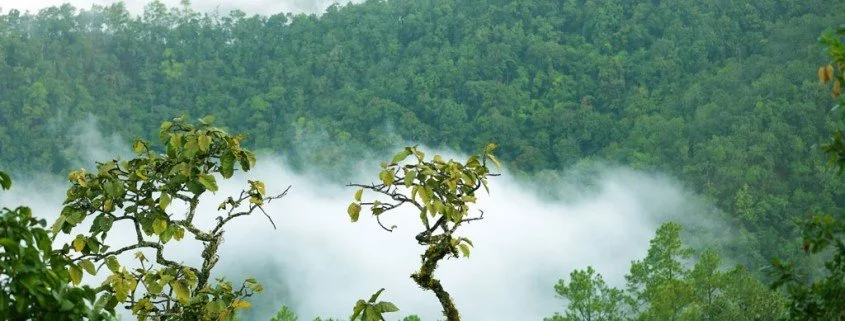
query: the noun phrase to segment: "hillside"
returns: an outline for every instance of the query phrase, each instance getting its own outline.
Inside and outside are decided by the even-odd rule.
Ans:
[[[65,173],[75,165],[67,161],[80,151],[70,148],[72,126],[93,114],[104,131],[127,139],[154,136],[161,121],[181,114],[214,115],[223,126],[249,135],[248,146],[283,153],[302,163],[327,165],[373,150],[382,151],[401,140],[474,152],[492,140],[501,146],[499,154],[511,170],[531,175],[546,170],[565,170],[580,162],[604,162],[669,173],[714,201],[743,237],[733,251],[744,254],[752,267],[765,265],[768,258],[789,256],[792,250],[783,243],[798,244],[793,220],[813,208],[842,209],[842,182],[829,177],[819,145],[835,125],[825,106],[831,103],[812,71],[826,59],[815,38],[824,29],[845,20],[845,3],[777,0],[748,3],[718,1],[554,1],[395,0],[331,7],[322,15],[247,16],[237,11],[219,17],[152,2],[141,16],[133,17],[120,5],[81,10],[66,5],[26,16],[14,11],[0,14],[0,169]]]

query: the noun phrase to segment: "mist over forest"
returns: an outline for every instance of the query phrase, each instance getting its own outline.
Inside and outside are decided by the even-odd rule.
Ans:
[[[841,215],[845,202],[839,169],[845,162],[845,145],[841,141],[842,39],[845,3],[822,1],[602,1],[370,0],[340,4],[329,1],[192,1],[0,2],[0,177],[2,206],[0,247],[0,319],[80,318],[95,320],[146,318],[168,320],[404,320],[479,320],[845,320],[841,295],[845,295]],[[48,274],[42,294],[31,278]]]

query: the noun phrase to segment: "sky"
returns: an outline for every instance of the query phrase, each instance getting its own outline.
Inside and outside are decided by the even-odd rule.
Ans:
[[[202,12],[209,12],[217,10],[221,12],[227,12],[233,9],[238,9],[250,14],[271,15],[278,12],[303,13],[320,13],[335,2],[346,4],[348,0],[341,1],[333,0],[241,0],[237,1],[205,0],[191,0],[193,9]],[[0,7],[5,12],[13,8],[23,11],[36,12],[43,8],[51,6],[58,6],[64,3],[70,3],[80,9],[87,9],[94,5],[106,5],[121,2],[116,0],[0,0]],[[141,13],[148,0],[124,0],[128,10],[134,14]],[[161,0],[169,6],[179,6],[181,0]]]
[[[538,195],[532,182],[517,179],[507,172],[490,180],[490,195],[481,193],[477,209],[485,210],[485,218],[462,228],[460,234],[473,240],[474,246],[470,258],[444,260],[435,274],[454,298],[456,306],[467,320],[540,320],[564,309],[565,303],[554,296],[553,286],[573,270],[593,266],[611,285],[622,286],[632,260],[643,258],[656,228],[666,220],[685,220],[708,208],[673,179],[656,173],[645,173],[622,167],[606,167],[588,176],[589,188],[585,187],[584,174],[563,172],[548,186],[567,195],[562,201]],[[218,179],[220,191],[203,199],[200,209],[201,224],[211,225],[218,214],[215,207],[229,195],[236,195],[252,178],[265,181],[268,193],[278,193],[291,184],[290,194],[266,207],[278,228],[274,229],[263,215],[256,215],[236,220],[227,228],[215,273],[236,281],[255,276],[267,291],[254,298],[250,319],[268,320],[283,303],[296,311],[302,320],[348,316],[355,301],[364,298],[381,288],[387,289],[380,299],[393,302],[402,310],[388,319],[417,313],[425,320],[438,320],[440,308],[433,294],[421,290],[408,276],[419,268],[419,256],[423,250],[412,238],[422,226],[414,211],[397,211],[383,217],[386,226],[398,225],[394,233],[383,232],[365,210],[357,223],[350,222],[345,210],[353,198],[354,190],[343,185],[350,182],[369,183],[377,177],[379,159],[359,159],[361,170],[349,175],[347,182],[332,181],[316,173],[318,169],[296,172],[290,169],[281,155],[260,154],[257,168],[248,173],[239,173],[229,180]],[[67,182],[61,177],[16,177],[12,191],[0,193],[2,206],[31,205],[35,214],[52,222],[60,211]],[[130,155],[127,148],[119,146],[120,137],[103,137],[92,118],[79,123],[69,134],[77,136],[75,146],[93,158],[108,159],[110,155]],[[190,264],[199,262],[200,244],[187,238],[180,242],[168,243],[166,254]],[[132,239],[131,231],[116,227],[109,236],[113,247]],[[464,159],[465,155],[439,150],[446,157]],[[181,216],[178,203],[168,208],[172,215]],[[86,276],[86,281],[96,285],[103,278]],[[83,225],[73,235],[87,231]],[[132,262],[130,252],[122,261]],[[424,147],[428,155],[438,152]],[[81,165],[94,159],[79,159]],[[373,195],[364,192],[365,199]]]

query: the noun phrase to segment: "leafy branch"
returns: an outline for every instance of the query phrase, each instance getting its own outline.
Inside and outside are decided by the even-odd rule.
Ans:
[[[447,320],[452,321],[460,320],[460,315],[454,304],[450,295],[433,275],[439,261],[448,257],[469,256],[472,243],[468,238],[455,236],[457,229],[464,224],[483,219],[484,212],[480,210],[480,216],[469,217],[470,205],[477,201],[476,192],[482,187],[489,192],[487,184],[488,177],[499,175],[491,173],[487,165],[488,160],[499,168],[499,162],[492,153],[497,145],[489,144],[480,155],[472,155],[464,164],[453,160],[445,161],[437,154],[428,162],[423,152],[414,147],[407,147],[395,155],[390,163],[382,163],[379,177],[380,183],[364,184],[348,184],[348,186],[360,188],[354,193],[354,202],[350,204],[347,211],[352,221],[356,222],[359,218],[362,207],[367,206],[383,229],[391,233],[395,227],[388,228],[381,222],[381,216],[408,203],[418,210],[423,229],[415,237],[418,243],[427,248],[421,258],[421,269],[410,277],[422,288],[434,292],[440,303]],[[369,190],[388,200],[361,201],[364,190]],[[410,156],[412,161],[406,161]]]

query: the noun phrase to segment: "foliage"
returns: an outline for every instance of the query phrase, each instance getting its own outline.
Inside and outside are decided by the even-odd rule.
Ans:
[[[298,318],[296,314],[286,306],[282,306],[280,310],[278,311],[274,317],[269,320],[271,321],[298,321]]]
[[[567,310],[563,316],[557,314],[545,320],[552,321],[619,321],[624,320],[624,314],[622,310],[623,296],[623,291],[606,285],[600,274],[596,274],[595,270],[588,266],[586,270],[574,270],[570,275],[570,281],[568,285],[561,279],[554,288],[558,296],[568,302]]]
[[[353,309],[353,314],[349,317],[350,321],[355,321],[359,320],[364,321],[385,321],[383,314],[393,312],[400,311],[393,303],[385,301],[376,301],[384,289],[382,288],[371,296],[369,300],[365,301],[362,299],[357,301]]]
[[[802,75],[823,55],[811,42],[827,26],[845,21],[845,2],[770,0],[747,3],[716,0],[632,1],[539,0],[494,2],[477,0],[394,0],[331,6],[323,15],[284,14],[250,16],[239,11],[203,14],[186,7],[170,8],[153,1],[136,18],[121,4],[80,9],[65,5],[27,14],[7,9],[0,16],[0,143],[0,167],[60,173],[76,167],[86,151],[77,144],[79,130],[72,120],[93,115],[106,135],[154,138],[162,115],[216,115],[230,130],[250,134],[249,148],[278,150],[302,166],[348,164],[337,159],[355,158],[371,150],[382,153],[402,139],[471,153],[494,141],[501,146],[496,153],[515,172],[536,173],[546,169],[566,169],[585,159],[668,173],[713,200],[748,242],[730,248],[729,256],[746,258],[752,271],[767,265],[770,258],[792,255],[782,244],[798,241],[801,235],[790,222],[809,208],[841,209],[842,183],[827,176],[815,145],[833,129],[832,117],[816,107],[830,100]],[[746,184],[747,206],[740,214],[736,196]]]
[[[240,146],[243,136],[231,136],[222,130],[211,125],[212,118],[203,118],[197,126],[186,123],[181,117],[162,124],[159,138],[166,148],[164,153],[155,152],[148,141],[137,140],[133,147],[137,157],[127,161],[113,160],[97,164],[97,172],[75,171],[67,176],[71,183],[62,213],[53,226],[53,235],[61,232],[69,234],[79,225],[90,221],[89,233],[80,233],[61,249],[73,257],[73,263],[69,267],[70,277],[75,285],[82,281],[83,271],[93,275],[98,274],[95,264],[106,265],[109,274],[103,284],[108,309],[124,302],[141,321],[147,318],[175,320],[225,319],[238,309],[250,308],[251,304],[244,299],[263,289],[253,278],[235,286],[222,278],[212,285],[210,281],[212,271],[218,259],[218,248],[223,238],[225,225],[234,219],[261,211],[266,202],[283,197],[287,191],[274,197],[266,195],[264,183],[250,180],[250,186],[235,197],[231,196],[216,209],[222,213],[210,230],[200,230],[195,219],[199,216],[210,217],[211,213],[198,213],[199,200],[207,192],[218,192],[217,177],[231,178],[238,163],[244,172],[255,166],[255,154]],[[180,241],[186,234],[203,243],[202,265],[196,268],[164,257],[165,245],[172,240]],[[133,244],[111,247],[107,236],[127,230]],[[133,253],[139,267],[131,268],[117,259],[123,253]],[[174,214],[184,209],[184,217]],[[124,223],[121,230],[115,228]]]
[[[3,208],[0,214],[0,319],[5,320],[106,320],[111,318],[115,310],[105,307],[105,301],[97,299],[95,290],[87,286],[78,287],[70,285],[72,277],[69,268],[73,266],[68,258],[53,251],[45,220],[33,217],[31,209],[27,207],[19,207],[15,209]],[[12,182],[9,176],[4,172],[0,172],[0,184],[4,190],[9,189]]]
[[[842,299],[845,295],[845,244],[842,239],[845,235],[845,218],[840,211],[832,213],[825,213],[818,215],[811,213],[807,220],[801,222],[801,228],[803,232],[804,252],[818,255],[823,252],[828,259],[824,264],[826,273],[823,277],[815,279],[808,277],[806,270],[796,269],[793,262],[783,263],[778,259],[773,260],[777,277],[772,287],[785,287],[790,299],[789,306],[791,318],[797,320],[838,320],[845,319],[845,303]],[[832,60],[830,64],[819,67],[818,74],[820,83],[833,82],[831,93],[833,97],[839,99],[835,109],[845,108],[845,99],[840,95],[845,80],[842,75],[845,70],[845,45],[841,42],[845,32],[845,26],[841,26],[835,31],[827,30],[820,39],[821,44],[827,46],[829,55]],[[845,169],[845,144],[842,140],[842,130],[835,130],[830,140],[824,147],[824,151],[828,154],[830,163],[838,167],[840,177]]]
[[[418,210],[423,231],[416,235],[417,242],[426,248],[422,258],[421,269],[410,277],[422,288],[434,292],[440,303],[447,320],[452,321],[460,320],[459,312],[455,306],[450,295],[433,275],[439,261],[447,257],[469,256],[472,243],[468,238],[456,236],[456,231],[463,224],[482,219],[483,211],[479,217],[469,217],[469,206],[477,200],[475,192],[483,186],[486,190],[488,177],[496,175],[491,173],[487,165],[488,159],[498,167],[498,162],[492,152],[497,146],[490,143],[480,155],[472,155],[464,164],[453,160],[445,161],[439,154],[426,161],[426,154],[415,147],[407,147],[395,155],[390,162],[381,164],[382,170],[378,176],[381,182],[369,185],[350,184],[360,188],[355,192],[354,201],[349,205],[348,212],[353,223],[358,220],[362,206],[368,206],[381,227],[388,231],[392,231],[394,227],[388,228],[381,223],[381,217],[386,213],[408,203]],[[361,201],[364,190],[371,191],[389,200]]]
[[[632,262],[629,274],[625,276],[627,283],[625,291],[607,286],[600,275],[589,266],[586,271],[575,270],[571,274],[569,283],[560,280],[555,287],[558,296],[568,301],[567,309],[564,315],[557,314],[545,320],[554,321],[584,320],[778,320],[785,316],[785,300],[779,293],[768,288],[743,266],[739,265],[725,270],[718,254],[710,248],[698,254],[684,245],[680,237],[682,228],[676,223],[667,222],[660,227],[651,241],[647,256],[643,259]]]

